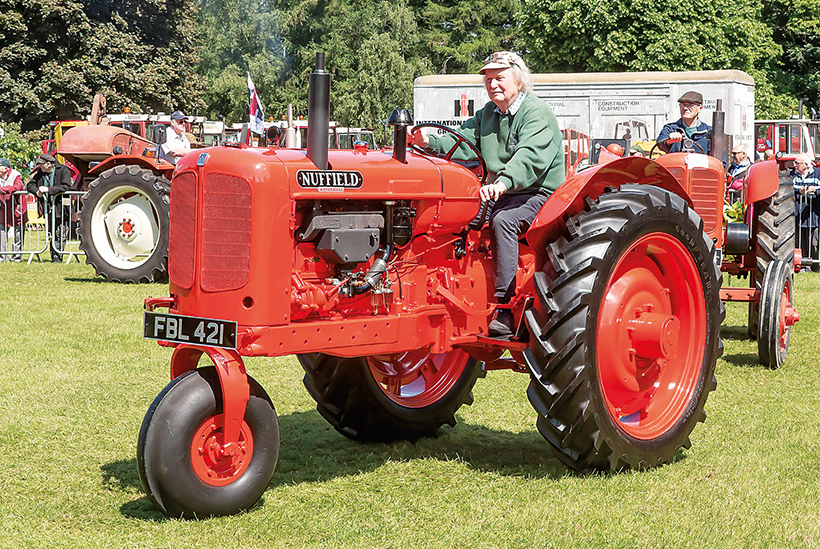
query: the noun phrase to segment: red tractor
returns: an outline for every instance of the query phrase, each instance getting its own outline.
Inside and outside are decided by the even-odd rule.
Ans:
[[[453,149],[442,158],[404,147],[410,113],[393,112],[394,149],[327,151],[328,82],[321,53],[310,82],[311,128],[306,150],[228,146],[200,150],[179,161],[171,187],[170,296],[145,300],[144,335],[172,348],[171,381],[152,403],[140,429],[137,454],[139,474],[146,493],[164,514],[189,517],[230,514],[253,506],[267,487],[277,462],[280,434],[274,405],[261,386],[246,373],[242,357],[297,355],[306,373],[304,382],[321,415],[342,434],[357,441],[415,440],[455,421],[455,411],[472,401],[471,388],[488,370],[509,369],[530,375],[528,396],[537,414],[537,427],[559,460],[578,471],[644,468],[670,462],[681,448],[690,447],[690,432],[705,418],[704,405],[715,385],[715,366],[722,349],[719,333],[725,310],[720,299],[724,172],[720,160],[704,155],[670,154],[660,163],[641,157],[617,158],[573,175],[550,197],[521,243],[515,298],[510,305],[519,326],[514,338],[503,340],[487,337],[488,320],[499,304],[492,302],[493,263],[488,229],[469,229],[480,210],[478,191],[487,174],[481,163],[473,169],[452,161]],[[776,183],[776,169],[761,165],[748,175],[749,188]],[[214,365],[199,367],[203,353]]]
[[[174,165],[157,157],[157,147],[164,141],[166,129],[170,123],[170,116],[128,114],[106,117],[104,96],[96,94],[89,123],[75,124],[63,133],[65,123],[54,123],[56,152],[68,161],[78,173],[75,185],[77,190],[86,191],[80,206],[79,228],[80,247],[86,256],[86,262],[94,267],[96,274],[111,281],[126,282],[151,282],[167,280],[167,254],[170,183]],[[198,117],[187,124],[187,129],[202,129],[204,118]]]

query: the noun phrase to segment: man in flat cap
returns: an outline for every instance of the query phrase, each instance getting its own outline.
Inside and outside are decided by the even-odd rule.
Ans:
[[[48,154],[41,154],[38,159],[36,166],[25,184],[28,192],[35,195],[39,198],[46,197],[45,204],[47,209],[45,214],[50,215],[53,210],[54,224],[52,228],[51,251],[52,262],[61,262],[61,255],[64,251],[69,229],[68,223],[70,214],[67,208],[62,205],[62,194],[72,190],[72,179],[70,170],[64,165],[58,162],[56,158]]]
[[[695,143],[694,152],[709,154],[710,150],[711,127],[705,123],[699,121],[698,116],[703,107],[703,97],[701,93],[694,91],[687,91],[678,100],[681,116],[677,121],[665,125],[658,136],[657,141],[660,148],[666,152],[681,152],[683,138],[691,139]]]
[[[514,52],[503,51],[490,54],[480,70],[490,101],[472,118],[463,123],[457,131],[478,145],[489,172],[486,184],[481,187],[479,195],[482,202],[495,201],[489,219],[495,262],[495,301],[502,306],[508,304],[514,294],[519,250],[517,238],[527,230],[549,195],[563,183],[565,177],[562,138],[556,118],[548,106],[533,93],[532,76],[521,57]],[[415,130],[408,135],[408,143],[438,151],[447,151],[456,143],[452,136],[425,135]],[[508,307],[498,308],[488,327],[489,335],[496,337],[510,337],[514,331],[512,311]]]

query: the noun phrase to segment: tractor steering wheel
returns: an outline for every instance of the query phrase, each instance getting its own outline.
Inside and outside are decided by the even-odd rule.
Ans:
[[[704,148],[693,139],[689,138],[684,138],[681,142],[682,148],[681,152],[698,152],[693,148],[696,147],[699,149],[699,154],[706,154]],[[663,143],[668,143],[670,139],[666,139],[656,142],[651,148],[649,153],[648,158],[652,159],[656,149]]]
[[[436,128],[452,135],[456,140],[455,144],[451,147],[447,153],[442,156],[410,144],[410,148],[421,155],[442,158],[448,161],[452,161],[452,157],[462,142],[474,153],[479,164],[477,176],[479,177],[481,187],[485,184],[488,176],[488,171],[482,155],[476,146],[468,139],[450,127],[435,123],[424,123],[414,126],[413,130],[427,127]]]

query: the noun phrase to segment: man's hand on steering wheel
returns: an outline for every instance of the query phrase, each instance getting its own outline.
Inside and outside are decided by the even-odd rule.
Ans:
[[[418,127],[414,127],[407,135],[407,145],[414,146],[421,148],[426,148],[429,144],[429,140],[426,134],[422,133]]]
[[[437,156],[450,162],[462,143],[475,155],[478,165],[474,172],[478,176],[480,185],[484,186],[489,173],[487,169],[486,164],[480,151],[475,144],[452,128],[436,123],[422,123],[415,126],[408,134],[407,142],[411,149],[420,154],[427,156]],[[426,149],[429,144],[429,138],[419,130],[427,127],[436,129],[446,134],[450,134],[455,140],[454,144],[451,147],[443,156],[435,152]]]
[[[481,201],[486,202],[489,200],[498,200],[499,197],[507,191],[507,187],[501,182],[496,182],[491,184],[482,186],[479,191],[479,194]]]

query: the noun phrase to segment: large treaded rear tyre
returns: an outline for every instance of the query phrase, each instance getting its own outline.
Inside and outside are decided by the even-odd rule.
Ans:
[[[641,185],[628,185],[588,203],[588,210],[571,218],[567,224],[569,235],[548,246],[548,263],[535,276],[536,300],[525,316],[530,335],[530,347],[523,353],[532,378],[528,391],[529,400],[538,413],[537,426],[556,456],[566,465],[579,471],[642,468],[670,462],[681,447],[690,447],[689,435],[697,422],[705,420],[704,406],[708,395],[716,386],[714,370],[723,347],[718,332],[725,313],[719,298],[719,271],[714,262],[714,245],[703,231],[703,221],[683,199],[662,189]]]
[[[322,354],[305,354],[297,356],[305,371],[304,384],[317,404],[317,410],[338,431],[347,437],[360,442],[406,440],[414,441],[422,437],[434,435],[437,429],[444,424],[455,425],[455,412],[463,405],[470,405],[473,400],[471,391],[478,378],[484,375],[483,367],[465,352],[457,349],[443,354],[431,354],[427,348],[405,353],[346,359]]]
[[[782,169],[779,174],[779,189],[773,196],[754,204],[754,218],[752,222],[752,233],[755,237],[755,268],[751,273],[751,287],[761,292],[766,271],[770,262],[777,260],[785,261],[794,273],[795,227],[795,202],[794,189],[788,171]],[[750,337],[757,338],[760,330],[758,321],[760,314],[760,304],[752,302],[749,308],[748,330]]]
[[[240,434],[240,452],[232,457],[221,456],[214,448],[222,439],[222,395],[218,374],[213,366],[189,371],[172,380],[155,399],[147,411],[140,430],[137,448],[138,471],[144,490],[155,506],[168,516],[190,518],[233,514],[253,506],[265,491],[276,467],[279,448],[279,427],[276,412],[267,394],[257,382],[249,376],[250,394]]]
[[[109,281],[134,283],[167,281],[168,232],[170,208],[170,184],[165,178],[149,170],[133,165],[121,165],[105,171],[89,185],[89,189],[83,197],[79,223],[80,248],[86,253],[86,262],[94,267],[96,274]]]

